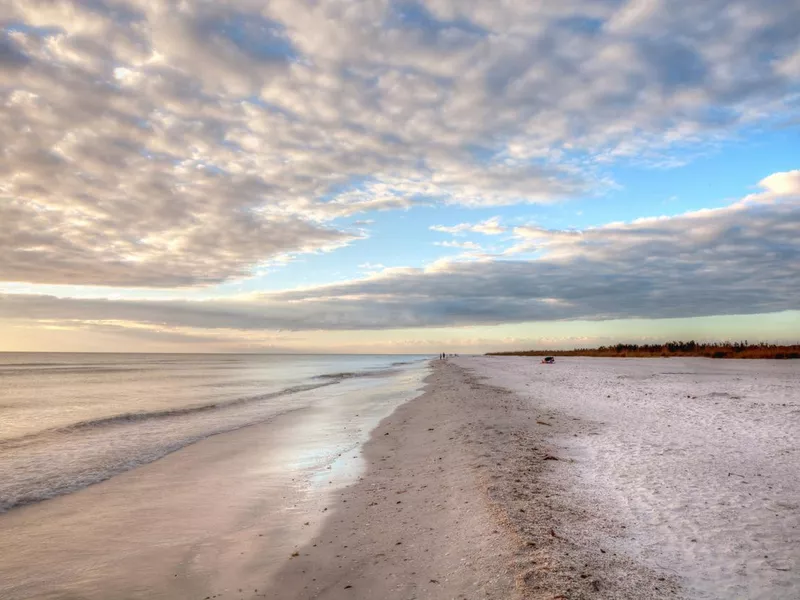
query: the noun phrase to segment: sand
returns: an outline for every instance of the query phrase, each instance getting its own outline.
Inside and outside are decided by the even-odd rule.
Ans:
[[[322,409],[316,420],[300,413],[200,442],[153,463],[73,494],[10,512],[0,518],[0,578],[6,598],[106,598],[443,599],[638,599],[709,598],[800,599],[800,444],[800,364],[786,362],[689,359],[559,359],[550,367],[529,358],[470,357],[435,362],[423,394],[372,420],[368,436],[363,405],[331,402],[338,419]],[[320,455],[328,442],[318,435],[329,421],[365,442],[335,456],[312,461],[303,484],[290,478],[283,464]]]
[[[551,460],[558,449],[547,441],[570,426],[536,425],[536,412],[527,401],[504,389],[487,386],[463,367],[472,364],[468,361],[436,362],[424,394],[400,407],[373,432],[364,450],[368,465],[366,474],[356,484],[340,491],[322,531],[312,542],[299,548],[264,593],[264,597],[282,599],[532,598],[677,598],[677,579],[638,563],[626,554],[601,545],[594,530],[599,528],[613,536],[625,527],[573,499],[573,490],[564,484],[543,483],[545,475],[561,468],[560,461]]]
[[[333,504],[322,509],[332,512],[326,525],[313,543],[300,547],[264,595],[268,598],[349,598],[509,598],[514,587],[514,571],[509,567],[515,546],[501,526],[485,494],[479,462],[470,446],[470,415],[466,412],[475,398],[464,397],[460,370],[437,362],[434,374],[427,379],[427,393],[400,407],[374,431],[364,450],[368,470],[358,483],[341,491]]]
[[[800,599],[800,363],[793,361],[682,359],[629,359],[557,358],[555,366],[541,365],[529,358],[499,358],[481,357],[458,362],[490,383],[515,391],[538,421],[551,423],[549,441],[558,460],[539,480],[539,484],[554,491],[562,502],[588,512],[588,517],[565,523],[567,537],[588,539],[661,574],[673,574],[686,598]]]

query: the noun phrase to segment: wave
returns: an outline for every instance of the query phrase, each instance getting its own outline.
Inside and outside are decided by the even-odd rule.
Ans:
[[[70,366],[74,366],[74,363],[67,363],[45,362],[15,362],[13,363],[6,363],[0,364],[0,369],[17,367],[51,367]]]
[[[338,382],[332,381],[323,383],[300,385],[269,393],[239,398],[223,402],[217,402],[180,408],[146,412],[131,412],[78,422],[69,425],[47,429],[19,437],[0,440],[0,449],[13,448],[29,445],[42,438],[60,434],[67,434],[105,427],[110,427],[144,421],[174,418],[228,408],[250,403],[267,400],[333,385]]]
[[[130,452],[111,457],[102,454],[98,456],[83,456],[76,461],[68,460],[54,469],[52,461],[47,461],[49,469],[45,471],[30,462],[21,463],[26,467],[34,467],[34,473],[28,473],[20,480],[0,481],[0,514],[15,508],[39,502],[78,491],[82,489],[107,480],[122,473],[156,461],[183,448],[218,434],[227,433],[260,423],[269,422],[277,418],[305,409],[307,407],[297,407],[273,413],[258,420],[221,427],[215,430],[171,440],[169,443],[144,447],[132,447]],[[15,470],[12,455],[10,473]],[[4,466],[0,457],[0,473]]]
[[[306,409],[306,405],[283,408],[267,401],[336,384],[337,380],[288,387],[274,392],[184,408],[158,411],[129,413],[89,420],[0,441],[0,513],[19,507],[74,492],[140,466],[151,463],[169,454],[207,438],[269,421],[281,416]],[[235,411],[224,411],[252,405],[255,410]],[[208,414],[205,424],[194,419],[203,419],[204,412]],[[134,424],[135,429],[117,429]],[[259,403],[263,403],[263,411],[259,410]]]
[[[347,379],[366,375],[364,373],[352,372],[341,372],[339,373],[331,373],[319,375],[314,378],[316,379]]]
[[[335,385],[352,378],[365,377],[380,377],[396,373],[398,369],[378,369],[370,371],[327,373],[305,383],[270,392],[191,406],[144,412],[126,412],[49,428],[19,437],[0,440],[0,513],[24,505],[71,493],[111,478],[122,473],[153,462],[176,451],[213,436],[270,421],[283,415],[307,409],[314,399],[283,400],[287,396]]]
[[[112,374],[117,373],[142,371],[147,370],[141,367],[89,366],[77,366],[73,365],[65,366],[53,366],[47,365],[48,368],[42,368],[32,369],[25,366],[15,365],[11,366],[5,365],[0,365],[0,377],[7,376],[27,376],[34,375],[37,377],[51,375],[80,374],[90,375],[95,374]]]
[[[338,381],[355,378],[384,377],[397,373],[395,369],[388,368],[390,369],[370,370],[366,371],[346,372],[328,373],[319,375],[313,378],[315,379],[332,380]]]

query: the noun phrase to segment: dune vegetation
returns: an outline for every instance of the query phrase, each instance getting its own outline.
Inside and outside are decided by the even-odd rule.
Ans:
[[[740,342],[697,342],[693,340],[688,342],[680,341],[673,341],[660,344],[625,344],[621,343],[611,346],[602,346],[595,348],[580,348],[569,350],[534,350],[501,352],[488,354],[495,356],[581,356],[604,357],[695,357],[757,359],[800,359],[800,344],[786,345],[766,344],[768,343],[751,344],[746,341]]]

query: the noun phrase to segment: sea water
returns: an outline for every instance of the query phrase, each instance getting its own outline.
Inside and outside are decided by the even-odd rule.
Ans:
[[[382,388],[394,390],[394,395],[418,387],[426,356],[307,355],[261,355],[0,353],[0,512],[75,491],[161,457],[210,436],[258,424],[330,399],[339,385],[346,384],[350,396],[377,394]]]

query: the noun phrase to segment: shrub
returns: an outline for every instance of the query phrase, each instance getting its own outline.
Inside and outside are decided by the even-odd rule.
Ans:
[[[577,348],[573,350],[553,350],[505,352],[494,354],[541,357],[549,355],[556,356],[639,357],[700,356],[711,358],[774,359],[800,358],[800,344],[788,345],[780,345],[764,343],[750,344],[747,340],[740,342],[723,342],[705,343],[692,340],[688,342],[672,341],[659,344],[618,344],[596,348]]]

